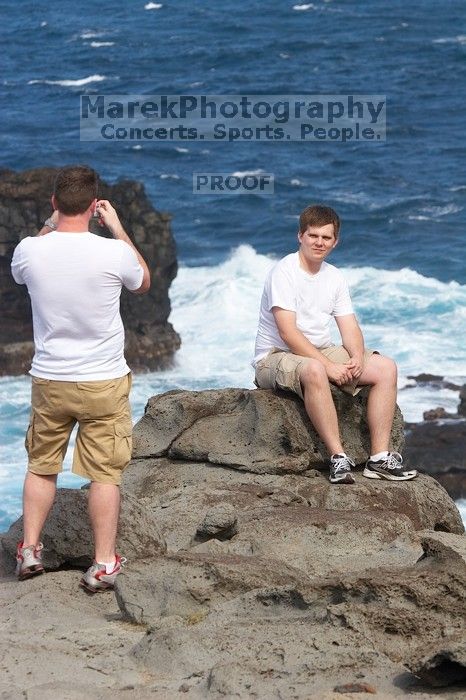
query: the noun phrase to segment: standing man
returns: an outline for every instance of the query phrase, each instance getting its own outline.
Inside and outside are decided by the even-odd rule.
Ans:
[[[112,587],[123,560],[114,550],[119,516],[121,473],[130,460],[132,427],[129,400],[131,374],[124,357],[124,332],[119,307],[122,285],[135,294],[143,294],[150,289],[150,274],[147,265],[125,232],[113,207],[107,200],[97,200],[98,174],[87,166],[68,166],[59,171],[55,182],[52,204],[54,211],[37,236],[24,238],[15,249],[12,262],[12,274],[17,283],[27,285],[32,307],[35,352],[30,373],[32,377],[32,408],[26,443],[29,459],[23,494],[23,540],[17,547],[17,577],[21,580],[43,572],[40,535],[56,494],[56,482],[74,425],[79,423],[72,472],[91,480],[88,505],[95,546],[95,561],[82,578],[81,585],[92,592]],[[112,240],[88,232],[89,221],[95,213],[111,233]]]
[[[354,397],[365,384],[370,386],[367,408],[367,417],[371,440],[371,452],[362,475],[371,479],[406,480],[416,477],[417,471],[404,471],[401,454],[389,451],[389,441],[396,403],[397,383],[397,369],[394,361],[372,350],[365,349],[363,337],[353,310],[347,283],[339,270],[325,261],[339,241],[340,222],[337,213],[328,206],[314,205],[306,208],[300,216],[298,236],[299,250],[280,260],[268,274],[262,297],[254,360],[257,385],[262,388],[292,391],[302,398],[309,418],[330,454],[330,483],[355,483],[350,469],[356,465],[346,453],[341,441],[337,416],[330,388],[330,381]],[[329,327],[332,316],[336,321],[342,342],[341,346],[332,345]]]

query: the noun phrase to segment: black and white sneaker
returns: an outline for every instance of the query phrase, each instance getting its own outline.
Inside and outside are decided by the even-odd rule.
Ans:
[[[352,484],[355,482],[353,474],[351,472],[351,468],[356,466],[354,462],[344,454],[333,454],[330,459],[330,472],[329,479],[331,483],[345,483]]]
[[[387,457],[380,460],[374,461],[369,459],[366,463],[365,468],[363,472],[363,476],[374,479],[384,479],[398,481],[410,480],[416,477],[418,473],[416,470],[407,471],[403,467],[403,460],[401,455],[397,452],[389,452]]]

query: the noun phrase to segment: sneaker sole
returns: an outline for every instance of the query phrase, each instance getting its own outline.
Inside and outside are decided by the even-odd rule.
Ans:
[[[352,484],[356,483],[354,477],[350,474],[346,474],[339,478],[337,477],[329,477],[329,482],[333,484],[340,483],[348,484]]]
[[[365,468],[363,472],[363,476],[367,478],[374,479],[383,479],[395,481],[399,481],[412,480],[417,476],[417,472],[415,473],[410,473],[406,472],[404,476],[398,476],[389,474],[385,472],[378,472]]]
[[[109,590],[113,590],[113,585],[109,584],[105,584],[104,586],[94,587],[89,584],[83,579],[80,580],[79,586],[84,589],[87,593],[96,594],[94,593],[104,592]]]
[[[43,567],[38,567],[34,568],[31,568],[23,570],[18,576],[18,580],[21,581],[26,580],[35,576],[38,575],[45,573],[45,571]]]

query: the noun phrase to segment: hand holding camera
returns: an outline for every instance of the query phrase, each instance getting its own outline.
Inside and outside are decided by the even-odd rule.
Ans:
[[[96,203],[95,214],[98,218],[99,226],[106,226],[115,238],[122,238],[121,233],[125,233],[115,209],[108,200],[98,200]]]

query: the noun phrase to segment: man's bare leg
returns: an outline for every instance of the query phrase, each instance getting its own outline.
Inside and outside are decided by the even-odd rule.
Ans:
[[[25,478],[23,493],[23,526],[24,530],[23,539],[23,546],[37,545],[40,540],[42,530],[55,498],[56,488],[57,474],[45,475],[41,475],[28,471]]]
[[[397,390],[397,368],[395,362],[389,358],[374,353],[367,360],[362,373],[358,381],[358,385],[371,385],[367,406],[367,418],[371,439],[371,455],[389,450],[389,444],[396,404]]]
[[[109,563],[115,560],[115,556],[116,538],[120,508],[120,488],[118,485],[92,482],[90,487],[88,504],[91,523],[93,531],[95,548],[95,561]]]
[[[317,360],[310,359],[300,368],[300,380],[303,388],[305,409],[315,429],[324,443],[330,455],[344,452],[340,437],[337,414],[333,400],[327,375],[324,365]]]

